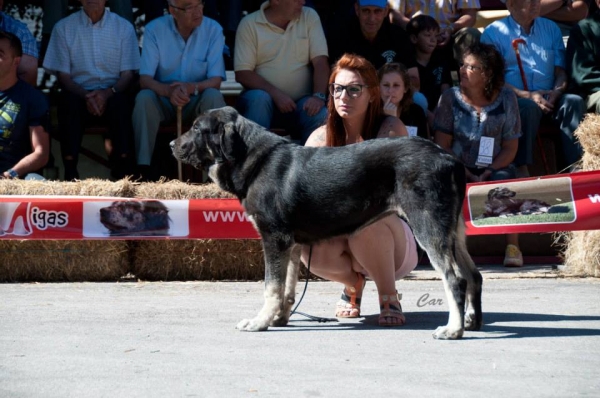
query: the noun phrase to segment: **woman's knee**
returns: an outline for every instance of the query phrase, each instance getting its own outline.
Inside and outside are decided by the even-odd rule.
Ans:
[[[306,267],[310,264],[310,268],[317,269],[332,266],[337,263],[337,260],[344,254],[344,246],[342,238],[337,238],[335,239],[314,244],[312,246],[308,245],[303,245],[301,252],[301,260]]]

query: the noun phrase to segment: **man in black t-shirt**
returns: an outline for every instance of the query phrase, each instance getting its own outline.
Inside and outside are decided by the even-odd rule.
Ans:
[[[50,139],[44,127],[47,121],[48,109],[47,101],[42,93],[27,83],[18,78],[17,71],[22,54],[22,46],[20,40],[13,34],[6,32],[0,31],[0,81],[0,135],[0,178],[14,178],[43,179],[42,176],[32,174],[45,166],[48,160],[50,151]]]
[[[388,18],[389,8],[386,0],[357,0],[355,4],[355,11],[356,15],[340,28],[329,33],[328,40],[329,59],[333,64],[345,53],[351,53],[359,55],[367,59],[378,69],[386,63],[396,62],[404,65],[407,69],[415,92],[419,91],[420,81],[413,48],[408,35],[404,30],[390,23]],[[426,99],[420,93],[416,93],[414,102],[426,108]]]

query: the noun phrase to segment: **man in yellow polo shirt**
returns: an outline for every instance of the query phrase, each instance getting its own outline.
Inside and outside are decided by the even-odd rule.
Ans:
[[[282,127],[303,144],[311,133],[324,122],[326,114],[326,97],[329,72],[327,45],[319,17],[315,10],[304,6],[304,0],[271,0],[263,3],[259,10],[244,17],[237,29],[234,65],[236,79],[244,88],[237,105],[242,115],[266,128]]]

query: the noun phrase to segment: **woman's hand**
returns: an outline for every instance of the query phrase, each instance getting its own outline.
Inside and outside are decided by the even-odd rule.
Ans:
[[[398,117],[398,107],[392,102],[391,101],[391,97],[388,97],[385,101],[384,103],[383,110],[386,115]]]

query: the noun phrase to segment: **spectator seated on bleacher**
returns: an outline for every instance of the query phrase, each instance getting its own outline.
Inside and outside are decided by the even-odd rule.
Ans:
[[[377,71],[384,113],[388,115],[397,117],[405,124],[407,131],[410,136],[419,136],[426,139],[430,138],[427,118],[424,110],[418,105],[414,103],[412,98],[413,90],[410,84],[410,78],[404,65],[397,63],[386,63]]]
[[[460,70],[460,87],[454,87],[445,91],[442,95],[435,116],[434,126],[435,142],[447,151],[456,156],[464,165],[468,182],[478,182],[511,179],[516,178],[516,171],[512,163],[517,152],[521,130],[518,105],[515,93],[504,85],[504,64],[501,54],[491,45],[477,43],[466,49]],[[518,242],[518,235],[510,233],[507,237],[507,244],[504,262],[504,266],[523,266],[523,261]]]
[[[571,165],[578,161],[582,154],[580,145],[573,135],[584,115],[585,105],[583,99],[576,95],[565,93],[567,86],[567,75],[565,71],[565,49],[560,30],[555,23],[545,18],[539,18],[539,0],[507,0],[506,5],[510,15],[489,25],[484,31],[481,38],[482,42],[492,44],[498,49],[504,58],[506,65],[505,75],[507,86],[514,90],[518,98],[519,107],[523,134],[519,141],[519,148],[515,161],[519,169],[519,177],[528,176],[527,165],[532,164],[535,139],[543,117],[560,129],[561,144],[566,164]],[[519,59],[513,47],[513,40],[524,40],[519,46]]]
[[[589,5],[595,0],[540,0],[540,16],[554,21],[560,29],[563,36],[569,36],[571,29],[581,20],[587,17],[590,8]]]
[[[142,178],[148,180],[158,179],[162,172],[154,170],[150,167],[157,136],[161,122],[171,122],[176,120],[177,107],[182,107],[182,122],[190,125],[197,115],[208,110],[225,106],[225,101],[219,89],[222,81],[226,79],[223,55],[224,41],[222,28],[217,22],[203,15],[203,3],[199,0],[191,2],[184,0],[170,0],[168,9],[170,14],[156,19],[146,26],[143,44],[140,72],[140,82],[141,90],[136,97],[133,115],[133,124],[138,167]]]
[[[413,48],[408,35],[403,29],[390,23],[388,18],[389,10],[386,0],[356,0],[355,5],[355,14],[348,22],[345,29],[340,29],[330,32],[328,39],[328,47],[331,61],[335,62],[345,53],[360,55],[370,61],[377,70],[387,63],[401,63],[407,68],[415,94],[413,100],[425,110],[428,106],[427,101],[419,91],[420,87],[420,80]]]
[[[133,25],[119,16],[105,9],[106,0],[93,1],[81,0],[82,9],[59,21],[54,27],[43,63],[45,69],[50,73],[56,74],[61,88],[58,106],[58,120],[61,154],[65,169],[64,180],[79,179],[77,167],[80,148],[86,124],[94,123],[108,126],[107,143],[106,148],[109,156],[112,178],[118,179],[133,172],[133,163],[131,147],[132,136],[131,115],[132,103],[131,86],[140,64],[139,50],[135,31]]]
[[[594,13],[574,27],[571,32],[567,46],[567,68],[570,78],[570,91],[584,98],[588,112],[594,112],[600,115],[600,9],[596,9]],[[599,8],[600,6],[600,0],[595,0]]]
[[[452,86],[451,65],[452,63],[443,56],[442,50],[437,47],[437,39],[440,29],[439,25],[433,17],[426,15],[418,15],[410,20],[406,27],[407,32],[414,47],[415,55],[418,71],[420,78],[420,91],[425,96],[428,105],[427,114],[427,118],[431,127],[433,124],[433,115],[438,103],[439,98],[443,91]]]
[[[422,0],[391,0],[392,10],[390,15],[391,21],[405,29],[409,21],[414,17],[421,14],[428,15],[434,18],[440,25],[440,34],[438,40],[438,45],[447,59],[454,59],[456,64],[461,63],[463,50],[470,45],[479,41],[480,33],[475,27],[477,11],[481,8],[479,0],[440,0],[436,1]]]
[[[234,67],[237,81],[245,88],[238,101],[238,107],[242,115],[266,128],[283,127],[293,137],[304,143],[310,134],[325,121],[327,84],[329,73],[327,46],[319,17],[316,11],[299,3],[286,0],[272,0],[263,3],[259,10],[243,18],[238,27],[234,55]]]
[[[23,54],[20,58],[20,62],[18,68],[18,73],[19,77],[34,87],[37,85],[38,53],[38,47],[35,39],[25,24],[7,15],[2,11],[3,7],[3,1],[0,1],[0,31],[3,31],[11,33],[18,37],[21,43],[22,50]]]
[[[45,166],[49,159],[50,147],[50,139],[45,127],[48,121],[48,105],[46,99],[42,93],[26,82],[18,78],[18,67],[23,53],[20,40],[12,33],[0,31],[0,54],[2,54],[2,74],[0,74],[0,124],[0,178],[44,179],[36,172]]]

